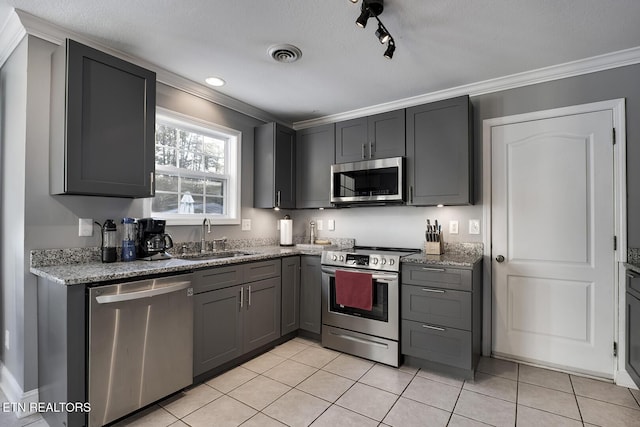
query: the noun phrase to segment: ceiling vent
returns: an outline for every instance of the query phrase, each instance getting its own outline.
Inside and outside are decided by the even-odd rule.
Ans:
[[[302,55],[301,50],[295,46],[288,44],[282,44],[278,45],[273,45],[268,49],[268,53],[275,61],[285,63],[291,63],[297,61]]]

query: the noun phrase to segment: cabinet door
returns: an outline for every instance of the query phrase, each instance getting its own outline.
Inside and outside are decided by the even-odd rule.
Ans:
[[[254,208],[272,208],[276,207],[287,208],[295,208],[295,134],[293,130],[276,123],[267,123],[255,128],[254,135]]]
[[[640,387],[640,328],[638,327],[640,324],[640,276],[632,272],[627,272],[627,279],[626,306],[626,370],[632,378],[636,384]]]
[[[473,204],[473,188],[472,184],[473,170],[473,153],[469,96],[455,98],[410,108],[406,110],[407,158],[407,178],[409,189],[409,204],[431,206],[440,204],[449,205]]]
[[[375,115],[368,118],[368,143],[370,144],[366,149],[367,158],[381,158],[405,156],[406,152],[405,147],[405,109]]]
[[[315,333],[320,334],[321,330],[321,280],[320,257],[314,256],[301,256],[301,263],[300,298],[300,329]]]
[[[245,285],[245,300],[246,308],[244,314],[244,353],[248,352],[272,341],[280,337],[280,328],[281,322],[280,318],[281,306],[281,288],[280,277],[277,277],[252,283]]]
[[[296,137],[296,208],[312,208],[331,207],[330,198],[330,169],[335,160],[335,124],[329,124],[298,131]]]
[[[52,175],[51,190],[53,194],[75,194],[128,197],[149,197],[154,195],[155,150],[155,73],[71,40],[66,41],[66,80],[60,64],[64,59],[65,53],[62,49],[54,54],[54,80],[51,85],[66,85],[66,111],[64,111],[65,99],[58,99],[58,88],[52,92],[52,152],[58,153],[52,157]],[[57,151],[65,144],[65,150]]]
[[[299,329],[299,303],[300,281],[300,256],[294,257],[287,257],[282,259],[281,292],[281,334],[284,335]]]
[[[367,118],[365,117],[336,123],[335,128],[335,163],[341,163],[364,160],[368,154],[368,131]]]
[[[243,303],[241,299],[242,285],[204,293],[194,296],[194,377],[242,355],[243,317]]]

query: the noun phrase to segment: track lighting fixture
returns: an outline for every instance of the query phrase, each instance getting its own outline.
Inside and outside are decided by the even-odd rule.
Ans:
[[[384,54],[387,59],[392,59],[395,49],[395,41],[378,17],[382,12],[384,8],[383,4],[383,0],[362,0],[361,11],[359,16],[356,20],[356,25],[362,28],[366,27],[367,22],[370,18],[374,18],[378,23],[378,27],[375,34],[381,44],[387,43],[387,48]],[[349,0],[353,3],[357,3],[359,0]]]

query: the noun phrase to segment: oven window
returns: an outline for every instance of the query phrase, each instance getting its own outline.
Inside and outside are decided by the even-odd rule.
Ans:
[[[333,312],[371,319],[386,322],[388,321],[388,283],[378,281],[374,280],[372,285],[373,287],[373,301],[372,310],[368,311],[351,307],[343,306],[336,303],[335,277],[330,277],[329,288],[330,293],[329,310]]]

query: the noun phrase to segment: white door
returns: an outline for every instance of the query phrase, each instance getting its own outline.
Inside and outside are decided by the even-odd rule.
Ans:
[[[493,354],[609,378],[613,378],[614,360],[613,352],[615,307],[614,196],[613,118],[611,109],[491,127],[492,230]]]

